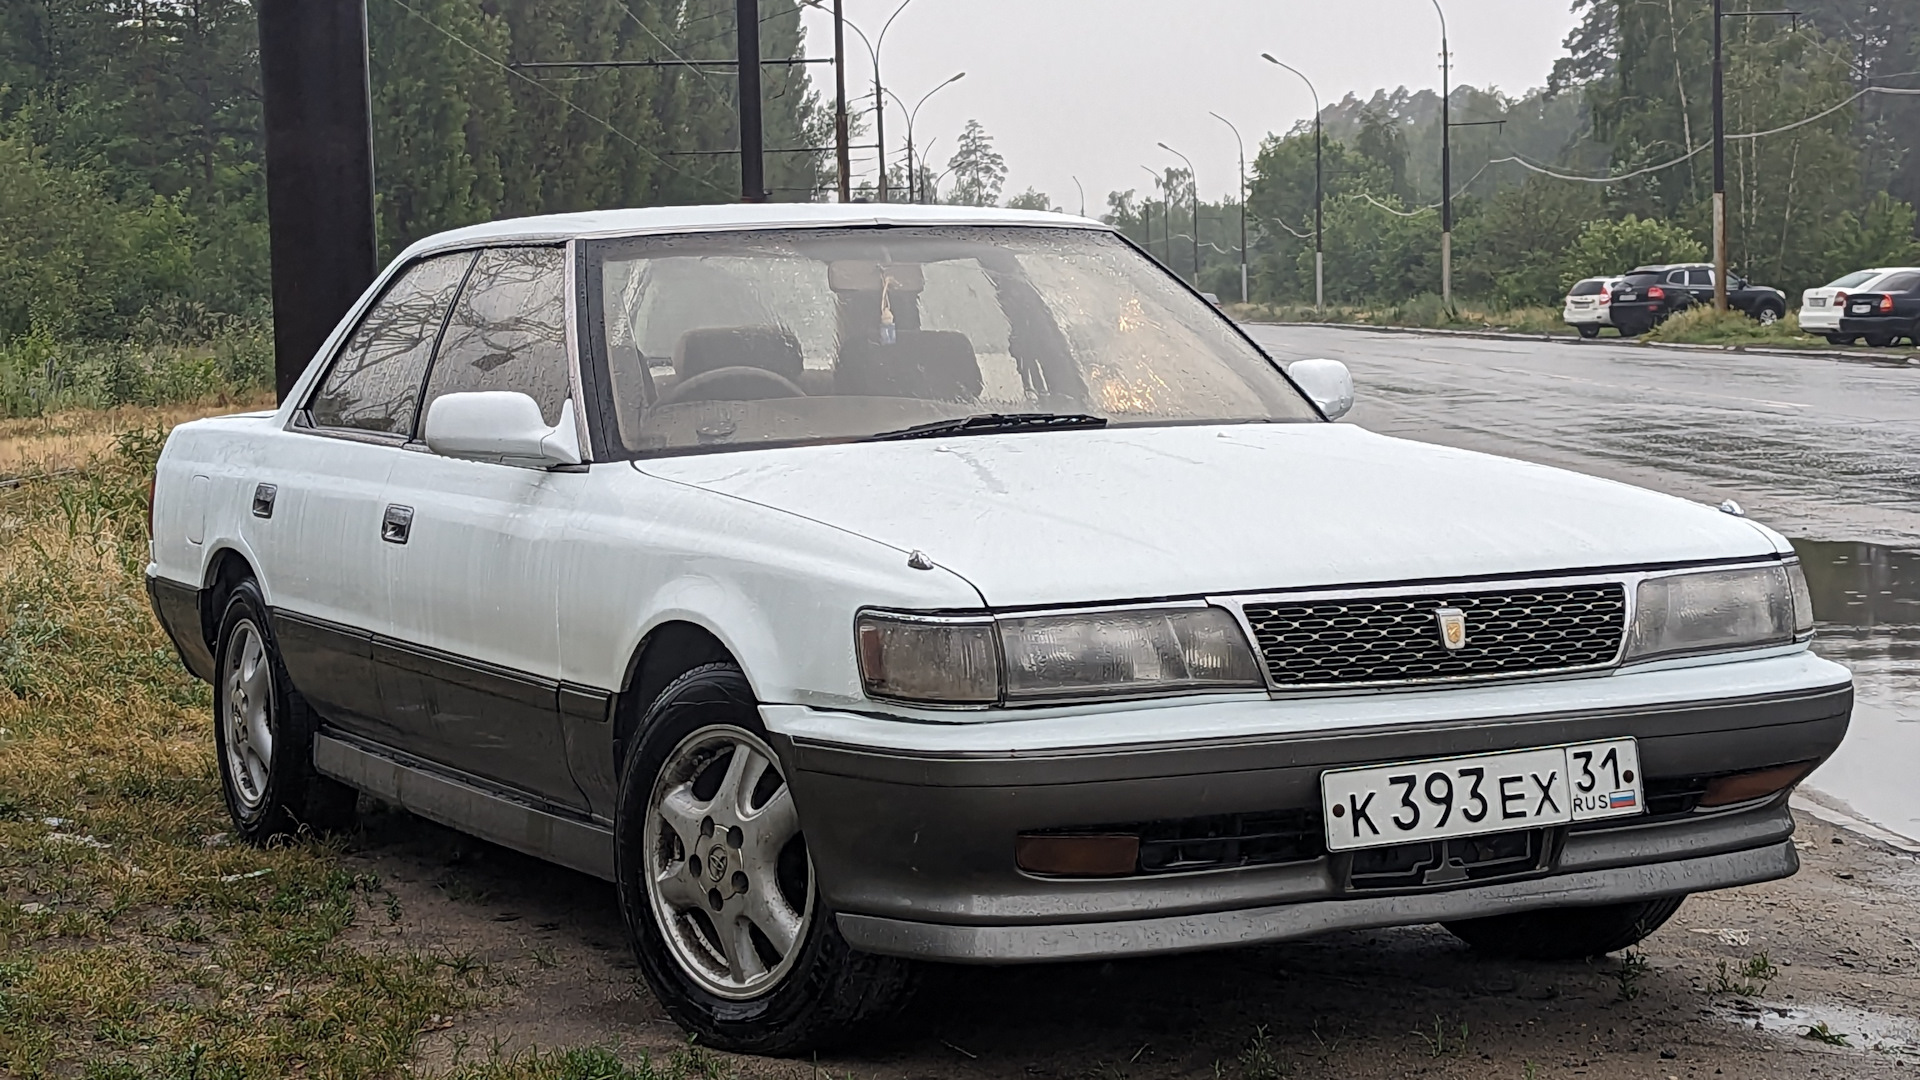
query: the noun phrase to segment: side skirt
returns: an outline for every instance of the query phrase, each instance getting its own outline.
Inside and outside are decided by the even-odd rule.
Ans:
[[[475,836],[610,882],[614,879],[613,836],[610,829],[546,809],[327,734],[319,734],[314,740],[314,762],[318,772],[424,817]]]

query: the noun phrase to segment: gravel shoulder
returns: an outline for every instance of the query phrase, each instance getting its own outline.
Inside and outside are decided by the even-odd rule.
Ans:
[[[1789,881],[1689,899],[1675,919],[1630,955],[1571,965],[1482,960],[1438,927],[1344,933],[1274,947],[1140,961],[998,969],[929,968],[922,994],[902,1018],[858,1047],[802,1063],[712,1055],[705,1070],[749,1076],[972,1077],[1514,1077],[1604,1076],[1765,1078],[1908,1077],[1920,1063],[1920,859],[1801,815],[1797,841],[1804,868]],[[365,930],[368,945],[459,955],[481,975],[475,1005],[421,1038],[419,1070],[495,1064],[553,1049],[596,1045],[657,1061],[685,1049],[685,1041],[638,981],[609,886],[399,814],[379,812],[346,858],[356,870],[376,874],[398,900],[399,920]]]

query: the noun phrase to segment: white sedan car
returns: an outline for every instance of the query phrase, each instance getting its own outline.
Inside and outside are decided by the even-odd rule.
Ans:
[[[901,1004],[920,960],[992,964],[1144,955],[1272,942],[1335,929],[1439,922],[1492,955],[1571,959],[1628,947],[1663,924],[1688,894],[1783,878],[1797,870],[1788,792],[1841,742],[1853,703],[1849,672],[1811,654],[1809,597],[1791,546],[1752,520],[1620,484],[1330,423],[1353,403],[1347,369],[1325,359],[1279,368],[1231,321],[1103,224],[1054,214],[916,206],[734,206],[603,212],[502,222],[436,235],[403,253],[351,311],[277,410],[180,425],[158,461],[149,580],[154,605],[188,668],[214,685],[216,759],[237,831],[254,842],[348,822],[357,791],[614,883],[644,978],[671,1014],[709,1046],[792,1054],[838,1039]]]
[[[1583,338],[1596,338],[1601,328],[1612,325],[1610,307],[1612,294],[1620,279],[1616,277],[1592,277],[1577,282],[1570,288],[1563,305],[1563,321],[1575,327]]]
[[[1851,345],[1859,335],[1841,334],[1839,324],[1849,293],[1872,292],[1877,282],[1890,275],[1915,271],[1908,267],[1881,267],[1852,272],[1821,287],[1804,290],[1798,325],[1803,332],[1824,336],[1833,345]]]

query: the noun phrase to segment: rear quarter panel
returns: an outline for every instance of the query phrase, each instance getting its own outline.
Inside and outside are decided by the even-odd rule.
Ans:
[[[278,427],[271,413],[253,413],[199,420],[178,426],[171,432],[156,465],[151,552],[153,574],[196,588],[204,587],[211,562],[223,550],[235,550],[262,572],[262,590],[271,588],[244,534],[244,521],[250,514],[252,492],[247,478],[257,475]]]

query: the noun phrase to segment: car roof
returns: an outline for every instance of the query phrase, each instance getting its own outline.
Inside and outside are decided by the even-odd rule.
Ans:
[[[447,231],[420,240],[402,253],[405,259],[436,250],[489,244],[569,240],[584,237],[786,228],[917,226],[1003,226],[1113,230],[1100,221],[1051,212],[958,206],[901,204],[766,203],[702,205],[613,209],[506,219]]]

